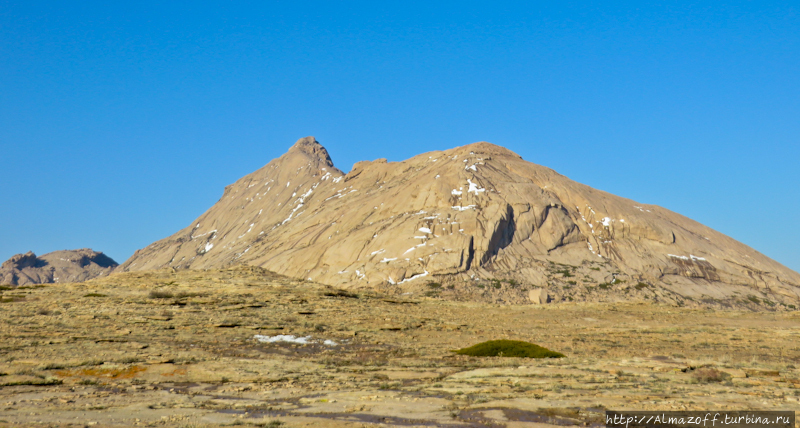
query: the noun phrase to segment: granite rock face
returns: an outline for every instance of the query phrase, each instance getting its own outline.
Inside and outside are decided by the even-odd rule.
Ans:
[[[532,290],[541,288],[550,301],[610,301],[645,299],[686,304],[701,302],[796,304],[800,298],[800,275],[739,242],[690,219],[657,206],[642,204],[579,184],[545,167],[531,163],[505,148],[482,142],[444,151],[428,152],[398,163],[384,160],[358,162],[347,175],[335,167],[327,151],[312,136],[299,140],[287,153],[225,188],[222,198],[188,227],[137,252],[119,268],[124,271],[156,269],[166,267],[204,269],[239,264],[258,266],[289,276],[337,286],[416,292],[432,283],[458,298],[529,303]]]
[[[102,253],[87,249],[79,249],[77,250],[65,250],[52,252],[38,257],[32,252],[14,255],[0,266],[0,284],[15,285],[21,285],[64,282],[80,282],[106,275],[119,265],[112,259]]]

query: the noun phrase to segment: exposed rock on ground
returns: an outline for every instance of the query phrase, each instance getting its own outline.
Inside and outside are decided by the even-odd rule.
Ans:
[[[533,289],[542,288],[552,301],[618,301],[647,299],[690,306],[711,303],[721,306],[757,305],[783,309],[800,302],[800,275],[737,241],[685,217],[657,206],[645,205],[574,182],[548,168],[525,161],[507,149],[483,142],[443,151],[426,153],[401,162],[359,161],[347,175],[335,168],[326,150],[312,136],[298,141],[286,154],[226,188],[222,198],[188,227],[137,252],[120,267],[124,272],[168,267],[202,269],[247,263],[290,276],[348,288],[366,288],[402,292],[425,290],[428,283],[439,284],[449,299],[526,303]]]
[[[352,292],[275,275],[258,268],[239,267],[227,270],[130,272],[81,283],[0,290],[0,426],[205,427],[226,426],[347,427],[408,426],[487,427],[602,426],[603,409],[652,410],[800,410],[799,312],[760,312],[682,308],[650,303],[559,303],[547,305],[499,305],[474,302],[456,302],[412,294],[400,298],[369,291]],[[450,351],[495,339],[525,340],[565,354],[567,358],[536,360],[524,358],[468,357]]]
[[[0,285],[19,285],[53,283],[80,282],[106,275],[119,265],[115,261],[102,253],[87,249],[80,249],[76,250],[65,250],[52,252],[38,257],[32,252],[14,255],[0,266]]]

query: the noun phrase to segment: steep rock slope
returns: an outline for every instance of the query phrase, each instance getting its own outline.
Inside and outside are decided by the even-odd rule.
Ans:
[[[52,252],[38,257],[32,252],[14,255],[0,266],[0,284],[17,285],[52,283],[80,282],[106,275],[119,265],[116,262],[101,252],[97,252],[90,249],[79,249],[77,250],[65,250]]]
[[[221,199],[188,227],[137,252],[119,268],[125,271],[162,268],[210,268],[245,262],[287,275],[345,287],[374,287],[404,291],[421,291],[430,281],[433,291],[468,298],[480,297],[511,302],[534,300],[618,300],[639,298],[688,303],[700,300],[739,303],[796,304],[800,295],[800,275],[748,247],[701,224],[657,206],[640,204],[575,182],[549,169],[526,161],[509,150],[485,142],[419,155],[403,162],[367,161],[357,163],[347,175],[335,168],[326,150],[312,136],[299,140],[286,154],[226,188]]]

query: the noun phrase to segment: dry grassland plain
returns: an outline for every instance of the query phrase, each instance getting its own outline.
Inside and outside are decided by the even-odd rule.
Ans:
[[[88,282],[3,289],[0,299],[0,426],[132,426],[207,427],[228,426],[345,427],[384,426],[521,427],[551,425],[602,425],[604,410],[695,410],[718,409],[799,410],[800,313],[683,308],[647,303],[565,303],[542,305],[501,305],[438,299],[435,291],[423,296],[399,296],[366,291],[344,291],[275,275],[258,268],[241,267],[223,270],[165,270],[118,274]],[[461,356],[450,351],[494,339],[527,340],[568,356],[559,360]],[[307,344],[266,341],[278,335],[306,338]]]

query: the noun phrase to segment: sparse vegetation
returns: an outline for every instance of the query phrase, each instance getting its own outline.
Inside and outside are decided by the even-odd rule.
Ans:
[[[149,292],[149,297],[155,299],[172,299],[170,298],[181,299],[195,297],[199,297],[203,295],[202,293],[188,292],[182,292],[174,293],[170,291],[166,290],[153,290]]]
[[[151,298],[158,299],[167,299],[172,298],[175,296],[172,292],[164,290],[152,290],[149,294],[150,299]]]
[[[3,292],[3,297],[26,297],[25,302],[0,305],[6,328],[0,366],[0,396],[15,420],[22,427],[29,413],[86,411],[76,424],[96,420],[97,410],[119,408],[134,399],[167,413],[171,406],[165,391],[195,398],[197,419],[142,419],[140,407],[122,416],[130,426],[136,417],[148,424],[206,427],[198,421],[201,415],[229,411],[219,426],[287,426],[290,419],[311,411],[339,420],[350,416],[351,403],[341,401],[342,391],[356,391],[366,401],[414,397],[406,403],[410,412],[446,404],[427,424],[440,427],[450,422],[450,407],[459,423],[494,422],[492,415],[479,416],[474,405],[487,402],[509,410],[508,417],[536,414],[583,424],[599,409],[617,402],[620,394],[636,401],[658,396],[689,397],[697,408],[712,401],[728,408],[755,398],[776,407],[797,398],[798,354],[792,345],[799,313],[773,300],[785,313],[770,312],[759,293],[757,309],[743,292],[739,300],[757,311],[737,312],[682,308],[663,304],[588,303],[559,305],[504,305],[513,280],[498,278],[502,293],[493,289],[495,281],[442,281],[439,288],[420,281],[410,296],[358,289],[360,299],[349,298],[332,287],[286,279],[268,280],[246,273],[240,278],[226,271],[183,271],[175,272],[125,273],[102,280],[109,283],[68,284],[39,290]],[[582,301],[611,294],[598,288],[602,277],[585,280],[586,264],[575,271],[576,285],[553,274],[547,291],[556,302]],[[568,357],[522,360],[511,345],[488,351],[484,354],[511,358],[480,358],[479,346],[453,351],[489,339],[524,338],[534,343],[516,342]],[[502,303],[446,302],[429,298],[413,299],[427,292],[445,294],[452,283],[460,291],[486,295]],[[357,415],[391,424],[400,420],[383,412],[384,406],[354,407]],[[252,336],[309,336],[309,344],[285,343],[263,344]],[[241,397],[264,396],[264,405],[242,418]],[[39,401],[18,401],[19,386],[24,385],[43,398]],[[562,399],[589,395],[599,397],[573,408]],[[203,298],[178,302],[181,292],[203,292]],[[170,291],[172,299],[148,298],[150,290]],[[293,398],[271,393],[288,387],[299,391]],[[635,293],[638,279],[630,280],[620,289]],[[110,294],[108,298],[82,298],[91,291]],[[39,387],[63,381],[63,387]],[[210,390],[217,398],[204,401]],[[285,403],[299,404],[300,412]]]
[[[341,297],[359,299],[359,294],[349,292],[345,290],[336,289],[338,290],[333,290],[325,291],[322,295],[329,297]]]
[[[534,358],[563,358],[565,355],[528,342],[511,340],[494,340],[477,344],[471,347],[451,351],[461,355],[478,356],[492,356],[511,357]]]

